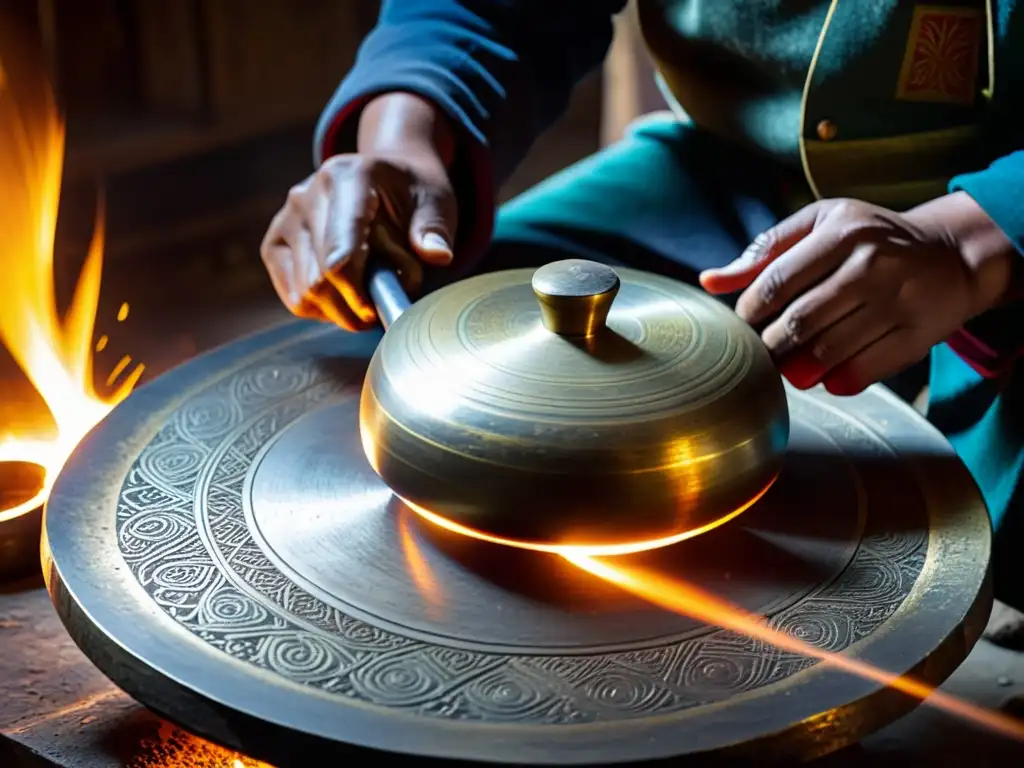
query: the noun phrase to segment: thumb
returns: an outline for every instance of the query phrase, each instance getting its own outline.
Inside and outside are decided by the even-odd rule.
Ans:
[[[446,192],[423,194],[410,221],[410,245],[418,256],[427,264],[441,267],[449,265],[454,259],[453,235],[456,230],[456,205],[451,195]]]
[[[730,294],[744,289],[770,264],[811,233],[821,212],[820,203],[814,203],[803,208],[757,236],[738,258],[723,267],[706,270],[700,274],[699,281],[702,287],[711,294]]]

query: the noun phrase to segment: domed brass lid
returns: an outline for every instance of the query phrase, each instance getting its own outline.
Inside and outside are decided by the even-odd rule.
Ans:
[[[535,545],[612,546],[683,536],[733,515],[759,496],[775,479],[788,439],[788,410],[781,378],[756,333],[725,306],[696,289],[661,276],[572,259],[537,269],[484,274],[443,288],[413,305],[390,327],[371,361],[361,401],[361,430],[368,461],[392,490],[416,507],[483,534]]]

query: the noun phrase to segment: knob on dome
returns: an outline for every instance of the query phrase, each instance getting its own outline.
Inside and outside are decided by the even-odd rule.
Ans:
[[[544,326],[549,330],[562,336],[583,337],[591,336],[603,329],[612,304],[620,286],[619,276],[611,267],[595,262],[578,259],[571,259],[550,263],[536,270],[532,278],[532,287],[540,307]]]

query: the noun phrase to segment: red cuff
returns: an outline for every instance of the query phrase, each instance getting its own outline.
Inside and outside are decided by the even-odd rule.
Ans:
[[[996,350],[966,330],[961,328],[946,341],[947,345],[965,362],[980,375],[986,378],[995,378],[1006,372],[1009,368],[1024,351],[1024,349],[1018,349],[1008,353]]]
[[[337,113],[324,134],[319,159],[321,163],[338,153],[336,146],[338,137],[348,120],[361,114],[363,109],[376,95],[368,95],[345,104]]]
[[[455,247],[457,261],[464,263],[474,263],[483,253],[489,245],[493,229],[495,207],[493,181],[489,154],[485,147],[467,135],[459,126],[455,125],[452,130],[456,133],[455,146],[451,149],[450,156],[442,158],[447,166],[454,169],[453,183],[459,198],[459,213],[460,219]],[[347,103],[338,112],[324,133],[320,155],[321,163],[338,153],[337,140],[350,119],[358,118],[365,106],[379,94],[370,94]],[[461,189],[460,175],[466,176],[469,189]]]
[[[1024,355],[1024,347],[1007,349],[996,349],[979,336],[962,327],[947,340],[947,345],[978,374],[986,378],[995,378],[1006,372],[1018,358]],[[996,311],[1012,303],[1024,300],[1024,282],[1021,278],[1021,273],[1017,272],[1008,295]]]

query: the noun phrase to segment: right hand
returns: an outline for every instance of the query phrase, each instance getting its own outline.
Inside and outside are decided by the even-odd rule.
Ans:
[[[403,94],[388,94],[367,105],[360,120],[358,153],[329,157],[316,172],[290,190],[285,204],[272,221],[261,246],[261,256],[280,300],[296,316],[330,322],[348,330],[363,330],[375,324],[377,315],[365,287],[365,266],[370,253],[392,264],[407,292],[416,294],[423,277],[422,264],[441,267],[451,264],[457,221],[457,206],[441,151],[447,130],[442,117],[425,101]]]

